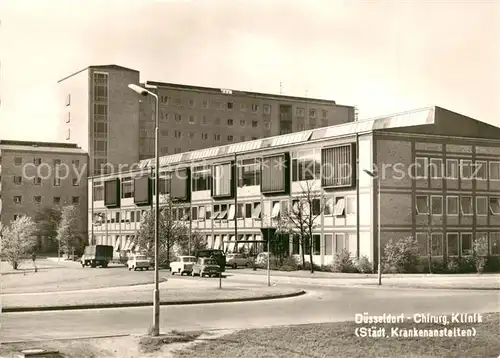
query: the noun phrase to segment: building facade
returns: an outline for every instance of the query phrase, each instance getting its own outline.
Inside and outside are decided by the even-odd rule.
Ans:
[[[91,66],[59,81],[62,102],[60,140],[75,141],[89,152],[92,173],[98,174],[105,163],[111,163],[115,169],[120,164],[131,164],[154,156],[155,132],[154,98],[140,96],[128,88],[128,84],[152,86],[159,99],[160,140],[159,146],[161,155],[174,154],[233,143],[263,138],[354,121],[355,113],[354,107],[339,105],[334,101],[249,92],[158,82],[139,83],[139,71],[115,65],[103,66]]]
[[[500,255],[500,129],[495,127],[438,107],[432,107],[374,119],[349,123],[162,157],[160,166],[162,205],[167,197],[174,199],[173,216],[204,235],[209,246],[227,251],[239,250],[246,245],[262,251],[261,228],[278,225],[278,219],[284,207],[293,207],[308,188],[316,195],[311,210],[318,215],[313,234],[313,256],[315,264],[331,264],[336,253],[346,248],[354,258],[365,256],[376,265],[378,223],[380,218],[381,245],[404,236],[414,236],[419,241],[422,256],[426,256],[429,249],[434,257],[466,256],[475,237],[488,237],[491,255]],[[89,229],[95,242],[114,245],[117,251],[133,249],[133,237],[140,224],[141,213],[151,208],[150,182],[146,179],[151,173],[154,160],[143,160],[136,171],[92,177],[89,187]],[[299,244],[291,237],[288,251],[295,256],[300,254]],[[92,220],[96,215],[104,219],[98,222]],[[381,206],[378,211],[378,194]]]
[[[33,218],[38,210],[49,207],[73,205],[78,205],[83,213],[87,213],[87,184],[87,154],[75,144],[62,143],[34,142],[7,140],[0,140],[0,219],[2,225],[8,225],[20,216],[29,216]],[[42,250],[46,248],[47,242],[46,238],[39,238],[38,248]],[[83,227],[87,226],[87,216],[82,214]]]

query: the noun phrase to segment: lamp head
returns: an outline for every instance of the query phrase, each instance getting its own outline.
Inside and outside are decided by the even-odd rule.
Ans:
[[[142,96],[146,97],[149,93],[147,90],[137,85],[133,84],[129,84],[128,87],[134,91]]]

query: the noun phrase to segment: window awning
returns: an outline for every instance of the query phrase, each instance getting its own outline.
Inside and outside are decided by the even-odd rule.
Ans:
[[[235,208],[234,204],[231,204],[229,208],[228,219],[229,220],[233,220],[235,215]]]
[[[217,219],[221,220],[226,219],[227,215],[227,210],[225,210],[221,212]]]
[[[252,218],[257,219],[261,217],[261,205],[259,202],[255,207],[252,213]]]
[[[500,198],[490,198],[490,209],[493,215],[500,215]]]
[[[346,199],[342,198],[337,201],[337,202],[334,209],[334,215],[338,216],[342,216],[344,214],[345,208],[345,200]]]
[[[208,237],[207,235],[207,247],[210,249],[214,248],[213,247],[213,238],[210,234]]]
[[[214,249],[220,249],[221,243],[221,237],[218,235],[216,235],[215,238]]]
[[[272,215],[271,215],[273,219],[278,218],[280,214],[280,202],[275,202],[272,209]]]

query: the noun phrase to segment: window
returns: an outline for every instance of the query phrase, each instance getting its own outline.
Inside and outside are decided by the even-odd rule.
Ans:
[[[305,109],[303,108],[298,107],[297,109],[296,107],[296,116],[299,117],[304,117],[305,115]]]
[[[34,195],[33,200],[35,204],[40,204],[42,200],[42,197],[40,196],[35,196]]]
[[[189,118],[189,123],[191,124],[195,124],[196,122],[196,117],[194,115],[190,115]]]
[[[19,214],[15,214],[14,213],[13,218],[15,222],[16,220],[21,218],[23,215]]]
[[[459,173],[458,166],[458,160],[454,159],[447,159],[446,162],[446,179],[451,179],[455,180],[458,179],[458,171]]]
[[[99,103],[95,103],[94,106],[94,116],[96,119],[105,120],[108,113],[108,106],[105,104]]]
[[[191,220],[198,220],[198,207],[192,207],[191,210]]]
[[[175,154],[181,153],[182,151],[182,149],[180,148],[175,148],[174,151]]]
[[[461,196],[460,199],[461,207],[461,211],[464,216],[468,216],[473,215],[472,198],[473,197],[467,196]]]
[[[70,140],[71,136],[71,131],[69,127],[67,130],[66,136],[66,140]]]
[[[472,254],[472,234],[470,233],[462,233],[461,236],[461,255],[463,256],[467,256]]]
[[[477,216],[486,216],[488,213],[488,202],[487,197],[477,196],[476,199],[476,212]]]
[[[286,189],[287,181],[289,180],[289,176],[287,179],[287,174],[288,168],[286,154],[279,155],[262,158],[261,175],[261,190],[263,193],[267,193],[284,192]]]
[[[22,196],[14,196],[13,199],[14,203],[19,204],[23,203],[22,202]]]
[[[227,102],[227,108],[228,110],[232,110],[233,108],[233,103],[231,102]]]
[[[334,204],[333,197],[326,197],[328,198],[324,198],[325,203],[324,206],[324,215],[327,216],[333,215],[334,209]]]
[[[199,191],[210,190],[211,179],[212,180],[210,167],[206,166],[200,166],[198,167],[194,167],[191,174],[192,178],[192,191]]]
[[[246,111],[247,107],[246,103],[240,103],[240,111]]]
[[[42,159],[40,158],[34,158],[33,162],[35,166],[37,166],[41,165],[42,161]]]
[[[498,197],[490,197],[489,202],[489,207],[492,215],[500,215],[500,198]]]
[[[460,178],[463,180],[468,180],[472,179],[472,175],[473,171],[472,166],[472,161],[470,160],[460,160]]]
[[[447,255],[450,256],[458,256],[459,252],[459,237],[458,233],[448,233],[447,236]]]
[[[105,122],[94,122],[94,132],[96,135],[97,136],[105,136],[107,133],[107,123]]]
[[[348,249],[347,244],[346,246],[345,234],[335,234],[335,253],[341,253],[343,250]]]
[[[13,179],[14,184],[19,185],[22,183],[22,177],[20,176],[14,176]]]
[[[79,186],[79,182],[78,178],[73,178],[72,181],[72,185],[75,186]]]
[[[207,99],[203,99],[202,102],[202,107],[204,108],[208,108],[209,106],[209,101]]]
[[[476,232],[474,241],[479,240],[485,240],[487,243],[488,241],[488,233],[484,232]],[[476,250],[476,253],[481,256],[487,256],[488,254],[488,248],[487,246],[485,247],[478,247],[479,250]],[[473,248],[473,250],[475,249],[477,248]]]
[[[75,167],[79,167],[80,165],[80,164],[79,160],[72,160],[72,165]]]
[[[102,140],[94,140],[94,151],[103,153],[104,154],[106,153],[107,147],[107,142]]]
[[[80,198],[78,196],[74,196],[73,198],[72,196],[72,204],[74,205],[78,205],[80,202]]]
[[[71,103],[71,94],[68,94],[66,97],[66,106],[69,106]]]
[[[268,130],[271,129],[271,123],[270,121],[266,121],[264,125],[266,130],[267,128]]]
[[[193,139],[195,134],[194,132],[189,132],[189,139]]]
[[[245,127],[246,125],[246,120],[242,119],[241,121],[240,119],[240,125],[241,127]]]
[[[189,99],[189,106],[194,107],[195,106],[195,102],[194,99]]]
[[[161,130],[160,131],[161,135],[166,137],[167,135],[168,137],[168,130],[163,129]]]
[[[323,187],[348,187],[353,185],[353,175],[356,169],[355,163],[353,163],[353,146],[350,144],[322,149],[322,173],[321,178]]]
[[[22,158],[20,157],[15,157],[14,160],[14,165],[17,166],[21,166],[22,164]]]
[[[459,203],[458,196],[447,196],[447,215],[451,216],[455,216],[458,215],[459,211]]]
[[[488,176],[487,175],[487,162],[485,161],[476,161],[473,169],[473,173],[472,175],[474,179],[479,180],[487,180]]]
[[[33,179],[34,185],[38,185],[37,186],[42,184],[42,179],[40,177],[36,177]]]
[[[135,211],[131,211],[130,214],[130,222],[135,222]]]
[[[207,133],[203,133],[201,134],[202,140],[207,140],[208,138],[208,134]]]
[[[250,159],[241,161],[238,166],[239,175],[238,182],[238,187],[255,186],[260,184],[260,177],[261,173],[260,162],[258,158]]]
[[[122,178],[121,183],[122,188],[121,189],[121,197],[124,198],[129,198],[133,197],[133,181],[131,177],[124,177],[126,178]]]
[[[252,112],[256,113],[256,111],[257,113],[259,108],[258,104],[252,104]]]
[[[314,109],[309,109],[309,118],[316,118],[316,110]]]
[[[178,139],[182,137],[182,133],[179,131],[174,131],[174,137]]]
[[[328,111],[324,109],[322,111],[322,117],[325,118],[327,117]]]
[[[300,151],[293,154],[292,165],[292,181],[301,181],[319,179],[320,177],[321,156],[321,152],[318,150],[311,149],[313,150]]]
[[[54,159],[53,162],[54,167],[55,167],[57,168],[60,164],[61,166],[61,160],[59,159]]]
[[[168,104],[169,100],[169,97],[167,96],[161,96],[161,102],[167,104]]]
[[[500,180],[500,162],[491,162],[490,160],[489,165],[489,176],[490,180],[495,181],[496,181]]]
[[[416,233],[416,240],[418,244],[419,248],[419,255],[422,256],[427,256],[428,238],[428,234],[426,233]]]
[[[431,211],[432,215],[442,215],[443,213],[443,197],[441,196],[431,196]]]
[[[500,255],[500,233],[498,232],[491,232],[490,235],[490,254],[493,255]]]
[[[71,119],[71,112],[68,112],[67,115],[66,119],[66,123],[70,123]]]
[[[271,106],[267,104],[264,104],[263,106],[263,110],[264,114],[269,115],[271,112]]]
[[[208,118],[206,116],[202,116],[202,123],[203,125],[207,125],[208,123]]]
[[[427,179],[428,175],[428,158],[422,157],[416,157],[415,162],[415,178],[418,179]]]
[[[313,255],[320,255],[321,239],[321,235],[313,235]]]
[[[233,119],[229,119],[228,118],[227,123],[229,126],[233,126]]]
[[[174,119],[175,117],[175,122],[180,123],[182,120],[182,116],[180,114],[176,113]]]
[[[226,164],[213,165],[213,196],[230,196],[232,193],[232,167],[231,163],[224,163]]]
[[[432,243],[431,251],[431,255],[434,256],[443,256],[443,234],[441,233],[432,233],[431,236]]]
[[[205,219],[207,220],[211,219],[212,215],[212,209],[211,205],[207,205],[206,207],[205,205]]]
[[[221,136],[219,135],[221,134],[214,134],[214,140],[216,141],[220,141]]]
[[[438,158],[431,158],[429,167],[430,173],[430,177],[433,179],[442,179],[443,175],[443,163],[442,159]]]
[[[55,205],[59,205],[61,202],[61,197],[53,197],[53,202]]]
[[[315,216],[317,216],[321,214],[321,202],[319,198],[314,198],[311,200],[312,204],[312,214]]]
[[[103,101],[107,100],[108,96],[108,74],[106,73],[98,72],[94,72],[93,77],[93,81],[94,87],[93,85],[94,93],[94,100],[99,101]]]
[[[416,199],[416,210],[418,215],[425,215],[429,214],[429,209],[428,196],[417,196]]]

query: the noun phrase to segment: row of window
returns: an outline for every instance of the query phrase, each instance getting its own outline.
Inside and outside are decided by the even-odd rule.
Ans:
[[[474,211],[473,197],[469,195],[449,195],[445,196],[437,195],[416,195],[416,211],[418,215],[434,215],[439,216],[445,213],[448,216],[456,216],[460,215],[467,216],[471,216],[475,214],[478,216],[487,216],[489,212],[492,215],[500,215],[500,197],[476,196],[475,199],[475,209]],[[446,203],[446,209],[444,208]]]
[[[14,176],[13,179],[13,183],[17,185],[22,185],[23,181],[23,180],[22,176]],[[32,179],[34,185],[38,186],[42,185],[43,178],[39,177],[35,177]],[[53,185],[56,186],[60,186],[61,180],[61,178],[55,177],[53,179]],[[80,184],[79,179],[77,178],[72,178],[72,185],[75,186],[79,186]]]
[[[208,117],[204,115],[200,119],[200,124],[205,125],[213,124],[216,125],[222,125],[233,126],[238,125],[234,119],[229,118],[223,122],[220,117],[215,117],[212,124]],[[176,113],[168,113],[160,112],[159,117],[160,121],[167,122],[172,118],[174,119],[175,123],[179,124],[183,122],[183,115]],[[260,124],[258,120],[247,121],[246,119],[240,119],[238,123],[240,127],[244,128],[250,125],[253,128],[258,128]],[[197,124],[197,119],[196,115],[186,115],[189,124]],[[269,129],[271,125],[271,121],[266,120],[264,123],[265,128]],[[105,133],[105,127],[100,125],[99,131]],[[98,123],[101,124],[107,124],[105,123]],[[154,117],[151,119],[154,120]]]
[[[445,256],[449,257],[458,256],[468,256],[472,254],[473,246],[473,233],[446,233],[446,241],[443,233],[430,233],[430,238],[428,233],[424,232],[416,233],[416,239],[419,244],[419,254],[422,256],[428,256],[430,252],[431,256]],[[489,245],[488,252],[478,252],[479,255],[500,255],[500,233],[496,232],[489,233]],[[488,241],[488,233],[484,232],[485,233],[476,233],[475,238],[477,239],[484,238]]]
[[[14,160],[14,165],[17,166],[22,166],[23,164],[23,158],[21,157],[15,157]],[[34,158],[32,163],[34,166],[38,166],[42,165],[42,158]],[[61,160],[59,159],[53,159],[52,163],[53,167],[57,167],[61,165]],[[72,166],[75,167],[79,167],[80,165],[80,161],[78,160],[72,160]]]
[[[184,138],[191,140],[195,139],[196,132],[184,132],[177,130],[172,131],[172,138],[180,140]],[[102,143],[100,147],[95,143],[95,151],[106,152],[106,141],[98,141]],[[154,141],[154,136],[150,137],[147,130],[143,129],[141,132],[142,137],[141,139],[145,138],[149,138]],[[200,133],[201,140],[209,140],[209,133]],[[160,132],[162,137],[169,137],[169,130],[161,130]],[[213,141],[221,141],[221,134],[213,134]],[[228,142],[233,142],[235,139],[233,135],[227,135],[226,138]],[[240,141],[245,141],[247,137],[243,136],[239,136]],[[257,137],[251,137],[251,141],[257,139]]]
[[[427,179],[437,179],[486,180],[490,179],[491,180],[500,181],[500,161],[494,161],[478,160],[474,161],[467,159],[446,159],[445,162],[442,158],[416,157],[416,172],[415,174],[416,178]]]
[[[17,196],[13,196],[13,202],[16,204],[22,204],[23,202],[23,198],[22,194]],[[80,197],[78,196],[73,196],[71,199],[71,203],[74,205],[78,205],[80,202]],[[62,204],[61,203],[61,197],[57,196],[52,198],[52,203],[56,205]],[[33,196],[33,202],[36,204],[40,204],[42,201],[42,196],[36,195],[38,196]]]

